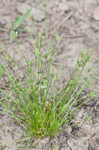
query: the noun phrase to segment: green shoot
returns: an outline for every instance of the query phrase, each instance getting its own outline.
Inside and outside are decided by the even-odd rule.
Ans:
[[[31,10],[30,8],[28,11],[27,9],[27,11],[23,16],[17,17],[16,18],[15,23],[14,21],[13,27],[10,33],[10,37],[11,41],[15,40],[18,35],[18,29],[20,26],[30,14]]]

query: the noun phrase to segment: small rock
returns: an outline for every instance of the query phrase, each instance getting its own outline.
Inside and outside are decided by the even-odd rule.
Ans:
[[[96,21],[98,21],[99,19],[99,7],[97,7],[94,11],[94,12],[93,16]]]
[[[46,137],[42,139],[37,143],[37,144],[35,148],[35,150],[41,150],[45,149],[46,146],[48,146],[49,139],[50,138]]]
[[[68,142],[69,147],[73,150],[88,150],[88,140],[87,142],[86,138],[80,138],[78,139],[69,139]]]
[[[10,16],[0,16],[0,25],[4,27],[4,26],[8,29],[10,29],[12,27],[11,18]]]
[[[64,132],[64,136],[68,136],[71,135],[72,129],[70,126],[67,126],[65,131]]]
[[[94,127],[93,129],[95,133],[97,138],[99,138],[99,124],[97,123]]]
[[[45,19],[44,13],[40,10],[36,8],[33,8],[27,4],[23,3],[18,3],[17,8],[18,12],[22,13],[22,14],[26,13],[27,10],[32,8],[30,15],[33,16],[35,21],[39,21],[39,22]]]
[[[65,3],[60,3],[59,5],[59,9],[65,12],[68,12],[69,10],[69,6]]]

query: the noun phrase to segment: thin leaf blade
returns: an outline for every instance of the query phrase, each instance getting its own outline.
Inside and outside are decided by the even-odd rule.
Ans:
[[[16,30],[24,21],[29,15],[31,11],[31,9],[28,9],[26,13],[22,16],[17,19],[16,20],[13,26],[13,30]]]

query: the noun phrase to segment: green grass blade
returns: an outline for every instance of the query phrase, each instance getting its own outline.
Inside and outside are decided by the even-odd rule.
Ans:
[[[16,20],[13,26],[13,30],[16,30],[24,21],[29,15],[31,11],[31,9],[28,9],[30,10],[26,10],[28,11],[22,16],[17,19]]]
[[[3,71],[3,67],[0,63],[0,79],[2,77],[4,70]]]

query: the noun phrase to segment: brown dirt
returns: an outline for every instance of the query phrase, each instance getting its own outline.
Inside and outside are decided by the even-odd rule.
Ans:
[[[98,0],[55,0],[46,0],[47,7],[46,8],[46,18],[40,22],[36,20],[33,27],[31,26],[31,22],[28,17],[23,26],[28,26],[32,31],[32,37],[27,33],[21,33],[18,39],[20,46],[23,50],[25,55],[32,59],[32,48],[31,44],[32,38],[35,42],[36,34],[37,32],[47,30],[52,43],[53,43],[52,36],[53,34],[57,34],[62,36],[62,40],[58,47],[62,50],[56,57],[56,61],[61,60],[62,67],[60,75],[63,80],[67,81],[71,74],[81,50],[86,49],[89,51],[93,51],[92,61],[90,65],[92,68],[96,65],[96,61],[99,60],[99,18],[99,14],[96,10],[99,5]],[[97,98],[94,99],[78,112],[76,116],[74,121],[81,122],[77,126],[73,127],[67,127],[65,131],[61,133],[55,138],[50,140],[49,138],[45,138],[39,141],[35,148],[27,148],[28,144],[27,146],[24,142],[20,144],[20,140],[22,139],[23,135],[22,129],[17,125],[13,121],[8,115],[3,115],[1,107],[0,108],[0,150],[26,150],[24,149],[33,150],[99,150],[99,96],[97,93]],[[9,31],[12,27],[13,22],[16,16],[20,14],[18,6],[22,4],[27,4],[42,11],[42,0],[12,0],[14,1],[8,0],[0,0],[0,40],[4,45],[9,54],[14,58],[18,65],[18,67],[13,66],[15,70],[19,73],[19,76],[24,77],[25,67],[25,63],[22,55],[21,54],[19,49],[14,42],[12,43],[9,42]],[[96,90],[99,91],[99,79],[97,79],[95,86]],[[92,121],[90,122],[86,119],[89,115],[92,116]],[[4,82],[0,80],[0,86],[4,87],[6,86]],[[5,62],[3,57],[1,55],[1,61]],[[97,67],[95,72],[99,73],[99,69]]]

